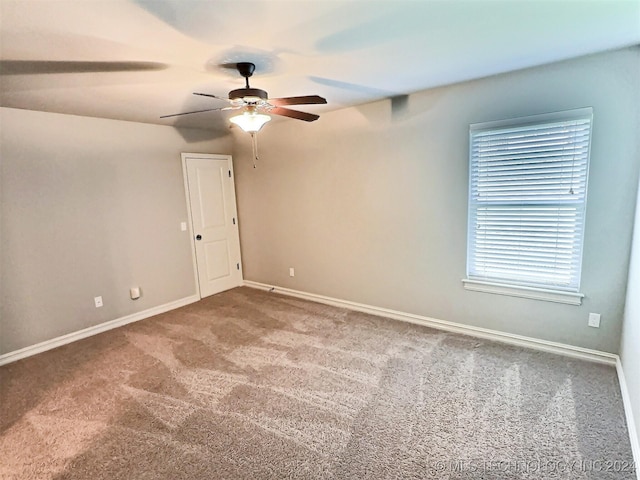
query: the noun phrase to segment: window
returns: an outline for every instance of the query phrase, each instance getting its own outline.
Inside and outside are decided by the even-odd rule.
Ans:
[[[465,288],[580,305],[583,295],[579,293],[583,243],[592,115],[592,108],[582,109],[504,121],[470,125],[470,181],[467,268]]]

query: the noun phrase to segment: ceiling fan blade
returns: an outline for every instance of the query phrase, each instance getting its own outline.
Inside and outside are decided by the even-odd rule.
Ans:
[[[284,116],[309,122],[316,121],[319,117],[319,115],[309,113],[291,109],[280,107],[275,107],[268,109],[269,113],[277,115]]]
[[[222,100],[227,102],[231,101],[227,98],[221,97],[211,94],[199,93],[194,92],[193,94],[196,95],[214,98]]]
[[[110,62],[108,61],[67,61],[31,60],[0,60],[0,75],[44,74],[88,73],[100,73],[133,71],[162,70],[168,68],[167,64],[155,62],[121,61]]]
[[[181,113],[166,115],[164,115],[158,118],[166,118],[184,115],[214,111],[219,111],[236,109],[236,107],[226,107],[224,108],[217,108],[207,109],[195,111]]]
[[[324,98],[317,95],[310,95],[308,96],[304,96],[290,97],[269,99],[268,101],[271,105],[276,106],[294,105],[313,104],[326,104],[327,100]]]

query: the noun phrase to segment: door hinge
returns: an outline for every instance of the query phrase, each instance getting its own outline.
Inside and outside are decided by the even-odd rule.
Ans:
[[[236,224],[236,220],[234,216],[233,221],[234,226]]]
[[[229,178],[231,178],[231,170],[229,170],[228,173]]]
[[[240,270],[240,265],[241,264],[237,263],[237,270]]]

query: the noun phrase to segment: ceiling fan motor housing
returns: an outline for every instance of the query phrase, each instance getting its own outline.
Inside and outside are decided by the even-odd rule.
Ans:
[[[243,99],[250,102],[252,101],[267,100],[268,96],[267,92],[263,90],[254,88],[241,88],[229,92],[229,99],[234,100]]]

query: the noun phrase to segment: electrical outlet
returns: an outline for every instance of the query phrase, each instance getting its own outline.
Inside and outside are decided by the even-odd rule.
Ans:
[[[182,232],[183,231],[187,231],[187,222],[181,222],[180,227]]]
[[[96,309],[97,308],[99,308],[103,306],[103,300],[101,296],[96,296],[98,297],[94,297],[94,301]]]
[[[601,315],[597,313],[589,313],[588,325],[591,327],[598,328],[600,327],[600,323]]]
[[[289,275],[290,277],[294,277],[295,276],[295,272],[293,267],[290,267],[289,270]]]

